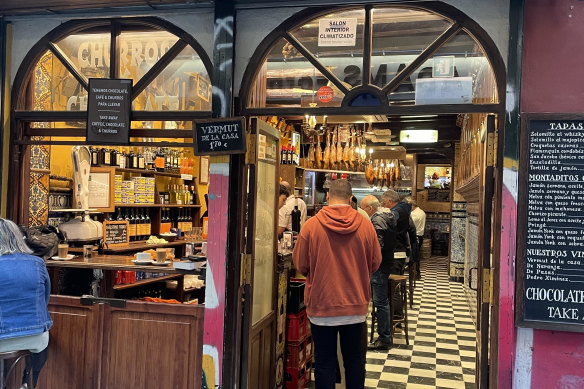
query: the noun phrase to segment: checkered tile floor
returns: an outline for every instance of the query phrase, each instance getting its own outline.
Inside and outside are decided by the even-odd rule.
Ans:
[[[462,284],[449,281],[447,270],[448,259],[434,257],[421,262],[422,280],[418,280],[414,295],[414,308],[408,308],[409,338],[410,344],[406,346],[404,334],[396,334],[394,338],[394,347],[388,352],[367,352],[366,376],[365,387],[369,389],[378,388],[409,389],[450,388],[455,389],[459,388],[466,389],[475,388],[475,326],[470,316]],[[370,315],[368,321],[368,331],[370,331]]]

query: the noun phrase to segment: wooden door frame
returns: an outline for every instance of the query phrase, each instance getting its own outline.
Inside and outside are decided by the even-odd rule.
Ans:
[[[253,140],[249,146],[248,153],[250,157],[246,162],[248,169],[247,179],[244,183],[248,189],[247,204],[247,234],[245,246],[245,254],[250,256],[243,272],[247,272],[248,276],[242,275],[246,281],[242,288],[244,298],[241,331],[242,336],[241,345],[241,355],[245,356],[241,361],[241,366],[239,383],[241,389],[257,389],[249,387],[249,369],[251,358],[250,340],[271,323],[275,321],[276,316],[275,312],[277,300],[277,279],[276,275],[277,261],[277,240],[278,212],[274,212],[274,234],[273,257],[272,298],[272,311],[254,325],[252,322],[253,290],[252,284],[255,276],[255,268],[254,263],[256,254],[254,245],[257,223],[255,213],[258,206],[256,192],[257,186],[257,149],[258,135],[262,133],[276,138],[279,146],[280,135],[275,128],[272,134],[264,129],[258,129],[259,118],[250,118],[250,136]],[[274,346],[274,351],[270,358],[270,387],[275,386],[275,344],[276,340],[275,331],[272,331],[272,337],[271,342]],[[278,181],[279,159],[276,155],[275,161],[276,175],[275,179]],[[278,204],[279,191],[274,191],[274,204]]]

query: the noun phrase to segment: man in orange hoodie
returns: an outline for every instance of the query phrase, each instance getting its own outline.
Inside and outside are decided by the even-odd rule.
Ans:
[[[301,230],[293,252],[293,261],[295,266],[306,278],[305,294],[304,298],[315,347],[315,371],[316,389],[335,388],[337,348],[337,336],[340,336],[341,351],[345,369],[346,387],[352,389],[364,389],[365,375],[366,341],[366,317],[371,296],[370,276],[381,264],[381,252],[375,229],[371,223],[351,207],[352,187],[348,181],[339,179],[331,182],[327,197],[328,205],[318,212],[316,217],[308,219]]]

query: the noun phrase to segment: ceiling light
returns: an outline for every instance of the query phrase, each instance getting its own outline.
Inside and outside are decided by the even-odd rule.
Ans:
[[[436,143],[438,140],[438,130],[401,130],[400,133],[400,143]]]

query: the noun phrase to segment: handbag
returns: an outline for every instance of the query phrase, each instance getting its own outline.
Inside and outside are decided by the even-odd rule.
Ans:
[[[19,226],[24,236],[25,240],[30,249],[33,251],[33,255],[40,257],[46,260],[56,255],[58,251],[58,244],[65,239],[64,235],[54,226],[45,225],[41,226],[33,227]]]

